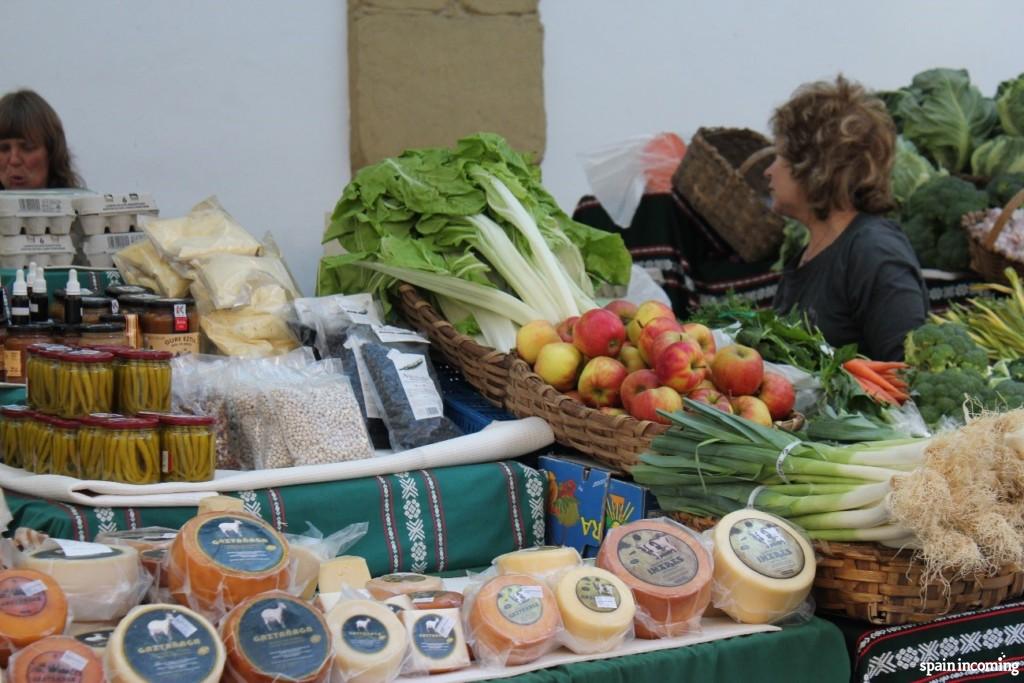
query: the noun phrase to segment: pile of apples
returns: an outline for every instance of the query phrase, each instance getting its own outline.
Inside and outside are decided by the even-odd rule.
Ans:
[[[647,301],[638,306],[625,300],[614,300],[604,308],[593,309],[555,325],[545,320],[532,321],[518,330],[517,352],[541,378],[558,390],[591,407],[612,415],[628,414],[637,419],[666,423],[670,422],[657,411],[675,412],[683,409],[683,396],[766,426],[791,415],[795,398],[793,385],[780,374],[765,371],[762,358],[756,350],[736,343],[718,350],[711,329],[699,323],[679,323],[671,309],[659,301]]]

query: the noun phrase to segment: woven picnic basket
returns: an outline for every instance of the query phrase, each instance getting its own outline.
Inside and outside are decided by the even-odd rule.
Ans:
[[[892,549],[875,543],[842,543],[815,541],[814,546],[818,559],[813,591],[816,610],[874,624],[887,626],[928,622],[944,615],[992,607],[1024,595],[1024,571],[1019,567],[1009,564],[992,575],[950,580],[947,586],[936,580],[922,587],[923,563],[914,558],[912,551]],[[717,522],[713,518],[693,516],[682,512],[670,512],[669,516],[697,531],[709,530]]]
[[[991,230],[982,239],[974,235],[971,228],[985,219],[987,211],[976,211],[965,214],[961,219],[962,227],[966,231],[970,255],[970,268],[983,276],[987,281],[1008,284],[1005,274],[1006,268],[1011,268],[1024,276],[1024,262],[1014,260],[995,250],[995,243],[1012,216],[1013,212],[1024,205],[1024,188],[1010,199],[1003,209]]]
[[[746,262],[756,262],[774,255],[783,238],[784,219],[769,209],[768,181],[763,175],[774,154],[770,141],[762,135],[749,129],[722,128],[699,128],[673,177],[673,185],[686,200]]]

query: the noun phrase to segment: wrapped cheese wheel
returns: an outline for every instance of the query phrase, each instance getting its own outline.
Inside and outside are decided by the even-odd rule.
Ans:
[[[409,645],[409,656],[406,671],[412,673],[423,673],[436,674],[458,670],[469,666],[471,662],[463,629],[460,611],[456,609],[402,611],[399,617],[406,629]]]
[[[615,650],[632,632],[636,609],[632,593],[627,585],[612,573],[599,568],[583,566],[568,570],[560,576],[556,586],[555,593],[565,629],[562,640],[569,649],[578,654],[590,654]]]
[[[461,608],[463,604],[463,594],[452,591],[425,591],[421,592],[412,593],[408,595],[412,605],[412,609],[421,610]]]
[[[247,514],[211,512],[194,517],[184,525],[170,547],[167,570],[169,588],[176,601],[213,615],[221,615],[249,597],[266,591],[286,589],[289,584],[289,547],[284,537],[263,520]]]
[[[168,604],[154,604],[137,607],[121,620],[110,637],[104,656],[104,668],[111,683],[219,683],[226,660],[224,647],[214,627],[202,616],[184,607]]]
[[[487,664],[510,666],[528,663],[537,659],[556,647],[555,636],[562,630],[562,621],[556,600],[550,589],[535,577],[522,574],[511,574],[494,577],[482,586],[473,599],[467,622],[468,638],[477,658]]]
[[[395,595],[426,591],[442,590],[444,584],[440,578],[416,573],[394,573],[375,578],[368,581],[365,586],[372,596],[380,601]]]
[[[141,553],[151,549],[168,547],[177,535],[179,530],[164,527],[156,526],[110,532],[103,532],[97,535],[96,542],[108,545],[129,545]]]
[[[390,597],[381,602],[397,615],[406,610],[411,610],[415,609],[411,599],[409,595],[403,594]]]
[[[497,567],[499,574],[525,574],[546,577],[558,572],[580,565],[581,561],[579,553],[573,548],[558,546],[538,546],[508,553],[495,558],[493,564]]]
[[[99,622],[100,623],[94,623],[83,622],[74,624],[67,630],[67,635],[74,637],[77,641],[93,650],[101,659],[105,652],[108,643],[116,624]]]
[[[51,636],[38,641],[17,652],[12,658],[9,673],[11,680],[20,683],[103,683],[105,680],[102,660],[91,648],[68,636]]]
[[[326,616],[334,639],[336,667],[345,683],[386,683],[397,678],[401,670],[407,649],[408,639],[405,629],[397,616],[383,604],[367,600],[346,600],[338,603]]]
[[[812,587],[816,570],[815,555],[809,542],[795,527],[779,517],[752,509],[730,512],[718,522],[712,532],[714,547],[714,605],[737,621],[755,624],[774,622],[794,612],[806,599]]]
[[[611,529],[606,535],[599,552],[596,565],[621,579],[634,592],[637,608],[635,624],[636,637],[647,639],[673,637],[699,629],[699,620],[711,600],[712,556],[694,532],[669,520],[662,518],[637,521]]]
[[[227,655],[225,679],[245,683],[272,683],[276,681],[290,681],[294,683],[314,683],[328,680],[334,659],[334,650],[330,630],[321,613],[304,602],[284,592],[273,591],[246,599],[228,614],[220,625],[220,632]]]
[[[8,655],[14,650],[51,635],[63,633],[68,615],[67,600],[62,589],[50,576],[31,570],[0,570],[0,665],[6,666]]]

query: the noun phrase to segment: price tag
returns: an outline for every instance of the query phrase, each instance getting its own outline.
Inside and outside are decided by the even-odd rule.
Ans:
[[[75,671],[83,671],[88,664],[88,660],[74,652],[69,650],[64,652],[59,661],[63,665]]]
[[[449,617],[444,617],[436,627],[434,631],[443,637],[448,637],[455,625],[455,623],[453,619]]]
[[[101,555],[112,554],[116,553],[113,549],[105,545],[94,543],[84,542],[62,539],[54,539],[61,549],[66,557],[87,557]]]
[[[599,595],[594,598],[596,606],[600,609],[618,609],[618,601],[614,596],[606,595]]]
[[[541,599],[543,596],[543,590],[541,586],[532,585],[530,586],[522,586],[519,590],[520,594],[526,599]]]
[[[25,583],[20,588],[23,595],[30,597],[47,590],[46,584],[39,580],[36,580]]]
[[[198,630],[182,615],[178,614],[173,617],[171,622],[175,629],[181,633],[183,637],[187,638]]]

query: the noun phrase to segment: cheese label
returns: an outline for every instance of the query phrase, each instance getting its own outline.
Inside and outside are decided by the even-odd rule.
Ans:
[[[98,544],[69,541],[61,541],[62,545],[68,545],[67,549],[63,547],[52,549],[44,550],[34,554],[34,558],[42,560],[65,560],[70,561],[94,559],[100,557],[112,557],[124,555],[123,551],[114,547]]]
[[[668,588],[681,586],[693,580],[699,569],[699,560],[691,548],[683,541],[660,530],[642,528],[625,535],[620,539],[616,550],[619,560],[629,573],[640,580],[656,586]]]
[[[113,632],[113,628],[104,628],[96,630],[80,633],[74,636],[76,640],[85,645],[94,649],[105,649]]]
[[[321,669],[330,654],[331,641],[320,620],[308,607],[297,602],[280,600],[273,597],[251,603],[242,615],[237,625],[237,641],[243,654],[260,672],[287,680],[301,680],[313,675]]]
[[[204,680],[215,671],[218,663],[217,659],[216,634],[187,615],[170,610],[146,610],[129,623],[125,632],[122,652],[135,675],[152,683],[179,683]],[[194,631],[188,636],[182,636],[179,619],[184,619]]]
[[[440,615],[428,612],[416,620],[413,629],[413,643],[418,652],[431,659],[439,660],[447,658],[455,649],[458,644],[457,640],[450,627],[446,630],[446,619]]]
[[[734,523],[729,531],[729,540],[732,550],[745,565],[754,571],[766,577],[776,579],[786,579],[800,574],[803,570],[806,560],[803,550],[797,541],[787,530],[772,522],[756,518],[745,518]]]
[[[75,653],[69,651],[49,650],[40,653],[33,657],[27,668],[27,677],[23,680],[27,683],[79,683],[85,679],[84,670],[89,662]]]
[[[14,617],[23,618],[35,616],[43,611],[47,604],[47,596],[45,584],[37,580],[28,579],[22,576],[13,576],[0,581],[0,613]],[[37,584],[42,586],[41,592],[35,588]]]
[[[382,623],[374,617],[366,615],[355,615],[346,620],[342,626],[340,633],[343,640],[351,649],[357,652],[367,654],[375,654],[381,651],[388,645],[389,639],[388,631]],[[389,604],[388,607],[397,613],[403,608]]]
[[[533,624],[540,620],[544,610],[542,599],[543,592],[529,590],[537,587],[512,584],[500,589],[497,595],[497,606],[500,613],[507,620],[515,624],[524,626]]]
[[[617,588],[610,582],[600,577],[594,576],[585,576],[576,582],[575,593],[580,603],[592,611],[602,613],[615,611],[621,602],[621,597]]]
[[[278,566],[284,561],[285,550],[272,535],[257,522],[238,517],[225,516],[211,518],[203,523],[196,532],[199,547],[215,564],[235,572],[244,572],[261,574]]]

